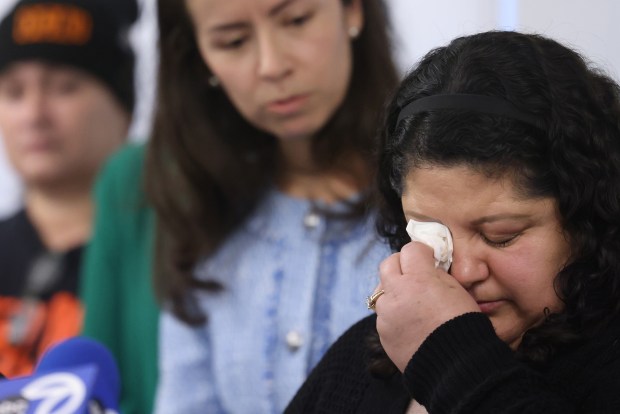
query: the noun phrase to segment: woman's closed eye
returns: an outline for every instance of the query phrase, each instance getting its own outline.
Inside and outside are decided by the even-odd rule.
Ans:
[[[513,234],[509,235],[499,236],[490,236],[483,234],[485,233],[480,233],[480,237],[482,238],[485,243],[493,247],[500,248],[508,247],[514,243],[520,235],[520,233]]]
[[[232,37],[225,39],[221,39],[215,42],[216,47],[220,49],[232,50],[240,48],[247,42],[248,36],[238,36]]]
[[[298,27],[303,25],[310,21],[313,16],[314,13],[305,13],[303,14],[287,18],[284,21],[285,25],[290,26]]]

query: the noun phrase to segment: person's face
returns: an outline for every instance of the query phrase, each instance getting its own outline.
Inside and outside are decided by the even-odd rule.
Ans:
[[[307,138],[322,128],[343,101],[349,85],[352,64],[350,27],[362,28],[361,0],[353,0],[351,5],[345,7],[340,0],[186,0],[187,7],[194,23],[197,40],[204,61],[219,80],[223,89],[240,113],[253,125],[282,139]]]
[[[557,274],[568,261],[570,252],[569,244],[562,231],[555,201],[550,198],[526,198],[519,194],[510,179],[491,179],[466,167],[431,167],[413,169],[407,176],[402,200],[403,210],[407,220],[432,221],[443,223],[451,230],[454,243],[453,262],[449,272],[468,292],[477,302],[482,312],[489,316],[498,336],[514,349],[518,346],[525,331],[541,322],[546,308],[552,311],[562,310],[562,303],[554,291],[553,283]]]
[[[0,75],[0,132],[3,138],[8,158],[26,185],[53,184],[90,179],[95,175],[105,158],[123,142],[129,118],[112,94],[103,84],[88,74],[77,69],[34,61],[15,63]]]

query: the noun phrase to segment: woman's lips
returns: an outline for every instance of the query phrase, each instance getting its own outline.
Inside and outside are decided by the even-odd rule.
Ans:
[[[300,111],[307,101],[308,95],[294,95],[281,100],[277,100],[270,102],[267,106],[268,110],[273,113],[283,116],[290,115],[294,114]]]
[[[503,300],[498,300],[494,301],[477,301],[477,303],[482,313],[489,314],[494,312],[503,304]]]

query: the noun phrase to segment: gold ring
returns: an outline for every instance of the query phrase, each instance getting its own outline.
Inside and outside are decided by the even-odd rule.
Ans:
[[[374,311],[376,303],[379,297],[385,293],[386,292],[382,289],[378,291],[367,297],[366,300],[367,308]]]

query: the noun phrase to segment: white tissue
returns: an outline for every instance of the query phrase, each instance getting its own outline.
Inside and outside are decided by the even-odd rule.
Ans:
[[[419,222],[412,219],[408,223],[406,230],[412,241],[420,242],[432,248],[434,252],[435,266],[440,267],[447,272],[452,262],[453,243],[450,231],[445,225],[435,222]]]

